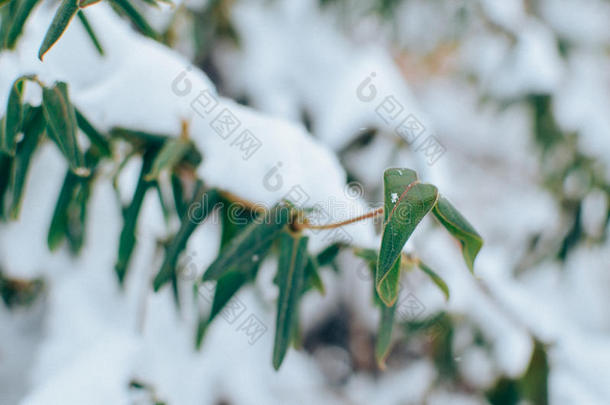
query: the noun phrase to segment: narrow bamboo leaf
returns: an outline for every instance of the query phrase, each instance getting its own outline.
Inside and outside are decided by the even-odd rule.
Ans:
[[[8,188],[9,184],[12,162],[13,159],[10,156],[0,152],[0,218],[5,219],[5,212],[4,207],[5,194]]]
[[[435,272],[428,266],[420,260],[418,260],[417,265],[424,273],[430,277],[430,278],[444,294],[446,300],[449,300],[450,296],[450,292],[448,287],[444,280]]]
[[[61,189],[56,203],[47,238],[47,242],[49,250],[53,251],[57,249],[62,241],[67,236],[68,216],[68,210],[75,188],[78,184],[78,177],[72,171],[68,170]]]
[[[297,316],[299,299],[303,285],[304,271],[307,259],[307,247],[308,237],[296,236],[283,232],[280,236],[280,249],[278,267],[278,275],[279,293],[273,356],[273,365],[276,370],[280,367],[291,341],[291,337],[294,330],[295,324],[294,320]]]
[[[0,0],[0,7],[2,7],[7,4],[11,1],[14,1],[12,0]]]
[[[78,0],[62,0],[62,1],[55,15],[39,49],[38,56],[41,61],[43,60],[44,56],[48,51],[59,39],[63,34],[72,19],[76,14],[79,8],[78,4]]]
[[[249,277],[248,275],[242,272],[229,272],[220,277],[216,285],[211,311],[208,320],[209,325],[213,320],[222,310],[225,306],[244,284],[248,281]]]
[[[24,109],[23,100],[24,82],[27,78],[25,75],[15,80],[12,84],[8,99],[6,116],[3,121],[4,127],[0,138],[0,150],[10,155],[14,155],[16,147],[18,136],[22,129]]]
[[[109,142],[106,137],[99,132],[85,117],[76,107],[75,110],[75,114],[78,127],[79,127],[88,138],[93,146],[98,149],[100,156],[111,156],[112,154]]]
[[[181,137],[177,138],[171,139],[165,142],[161,150],[156,157],[151,170],[145,179],[150,180],[157,180],[161,172],[161,171],[173,168],[185,155],[189,149],[193,147],[190,141]]]
[[[151,148],[145,152],[141,169],[137,185],[132,199],[130,205],[123,211],[123,227],[120,236],[117,261],[115,265],[115,271],[120,282],[122,285],[128,269],[129,263],[136,241],[136,227],[140,209],[146,193],[153,183],[145,180],[145,176],[150,170],[155,155],[159,150],[155,148]]]
[[[231,240],[242,231],[252,222],[256,215],[256,214],[241,204],[235,203],[227,199],[222,199],[221,204],[222,209],[220,211],[222,223],[221,241],[219,249],[219,252],[222,252]]]
[[[307,262],[305,270],[305,279],[303,291],[304,292],[311,288],[314,288],[320,292],[320,294],[325,295],[325,288],[319,274],[319,263],[316,257],[308,255]]]
[[[147,147],[148,145],[152,145],[162,147],[164,143],[171,136],[160,134],[156,134],[140,131],[120,127],[116,127],[110,130],[111,137],[124,139],[135,146]]]
[[[247,268],[249,263],[253,261],[260,261],[269,250],[273,242],[278,236],[283,228],[289,222],[291,215],[291,211],[289,207],[283,204],[275,206],[266,213],[262,214],[262,218],[258,218],[229,242],[216,259],[208,268],[204,274],[203,281],[218,279],[221,275],[230,270],[244,266]]]
[[[196,228],[211,212],[218,201],[219,198],[217,190],[210,190],[206,192],[201,181],[196,186],[195,194],[189,206],[188,214],[183,217],[180,229],[172,241],[166,252],[162,265],[154,280],[153,285],[154,290],[157,291],[167,282],[171,280],[172,274],[176,274],[176,265],[180,254],[185,248],[188,240]]]
[[[342,247],[342,245],[338,243],[333,243],[319,253],[316,257],[319,267],[328,265],[336,258]]]
[[[66,158],[72,171],[79,176],[85,176],[89,174],[89,169],[86,168],[83,154],[79,147],[77,139],[77,125],[76,114],[68,96],[68,91],[67,84],[63,82],[56,82],[53,88],[43,88],[43,98],[42,105],[44,114],[47,124],[47,133],[58,146]]]
[[[545,347],[543,343],[536,339],[534,343],[534,348],[529,365],[525,373],[519,382],[519,390],[522,394],[522,398],[530,401],[530,403],[538,405],[547,405],[549,402],[549,391],[548,387],[549,379],[549,364]]]
[[[104,51],[96,35],[85,14],[82,10],[77,11],[77,16],[85,29],[88,35],[92,41],[96,49],[101,56],[104,56]]]
[[[150,26],[146,20],[132,5],[128,0],[111,0],[112,3],[127,16],[138,29],[145,35],[153,39],[158,40],[160,35]]]
[[[80,9],[86,8],[87,7],[91,5],[99,3],[102,0],[79,0],[78,5]]]
[[[170,179],[175,208],[179,219],[183,219],[187,212],[187,203],[184,198],[184,189],[180,177],[173,172]]]
[[[18,7],[7,34],[5,46],[9,49],[14,49],[18,38],[22,34],[25,23],[27,19],[36,5],[38,4],[39,0],[18,0]]]
[[[481,237],[473,227],[459,212],[446,198],[440,197],[433,211],[435,216],[448,232],[461,243],[464,260],[471,272],[474,272],[474,262],[478,253],[482,247],[483,241]]]
[[[82,248],[85,240],[87,209],[89,199],[95,178],[95,169],[99,161],[100,157],[96,152],[92,152],[93,146],[85,153],[85,159],[88,166],[93,168],[91,174],[86,177],[79,177],[77,186],[72,199],[68,208],[68,216],[67,239],[69,247],[72,253],[78,254]]]
[[[438,191],[434,185],[418,183],[415,171],[405,169],[387,169],[384,174],[384,226],[375,280],[376,287],[380,297],[387,306],[392,306],[398,295],[398,286],[400,267],[395,265],[408,239],[426,214],[433,208],[438,198]]]
[[[397,303],[396,302],[391,306],[387,306],[383,303],[379,305],[381,313],[375,345],[375,355],[378,365],[381,369],[385,369],[385,362],[390,352],[392,340],[392,333]]]
[[[10,210],[10,219],[17,219],[19,215],[23,196],[23,191],[31,159],[35,150],[38,145],[44,131],[44,118],[40,107],[36,107],[29,110],[28,116],[24,126],[24,140],[19,143],[14,161],[11,178],[12,198]]]
[[[204,336],[208,326],[207,318],[200,316],[199,315],[195,337],[195,346],[197,350],[199,350],[203,341]]]

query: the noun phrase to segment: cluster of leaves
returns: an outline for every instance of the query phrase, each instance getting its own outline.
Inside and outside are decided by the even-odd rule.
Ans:
[[[21,76],[12,85],[5,115],[0,126],[0,169],[3,175],[0,182],[0,200],[4,215],[4,201],[9,202],[8,218],[18,218],[30,160],[43,139],[52,139],[66,159],[69,167],[57,200],[48,234],[48,248],[55,251],[65,239],[73,253],[78,253],[83,245],[88,201],[100,163],[113,157],[113,146],[117,140],[127,141],[132,150],[118,166],[116,176],[132,156],[142,156],[139,179],[129,204],[123,208],[123,226],[120,236],[115,270],[120,283],[125,280],[136,241],[136,228],[141,207],[147,192],[156,188],[166,217],[175,214],[180,220],[180,229],[167,243],[164,260],[153,282],[155,292],[171,281],[178,304],[178,260],[194,230],[225,197],[219,190],[207,189],[202,181],[194,178],[194,169],[203,158],[188,139],[186,126],[179,138],[119,128],[104,134],[97,130],[70,101],[66,82],[58,82],[49,87],[33,76]],[[261,262],[275,248],[278,253],[278,269],[275,281],[279,288],[273,360],[273,367],[279,368],[291,343],[297,343],[299,302],[303,294],[311,289],[325,291],[319,273],[320,266],[330,265],[342,246],[334,244],[315,256],[308,252],[306,210],[296,208],[287,200],[264,212],[249,212],[248,225],[239,225],[230,220],[227,208],[223,210],[223,232],[221,249],[216,259],[204,273],[201,282],[216,281],[216,287],[210,315],[199,327],[198,342],[209,324],[241,287],[255,279]],[[375,299],[382,312],[376,351],[378,361],[382,365],[389,352],[401,270],[409,261],[403,262],[403,247],[421,220],[432,211],[437,220],[461,243],[465,262],[472,271],[474,260],[482,245],[482,239],[465,219],[433,185],[420,183],[415,172],[408,169],[388,169],[384,175],[384,228],[379,252],[359,251],[369,262],[375,274]],[[63,33],[74,15],[78,15],[100,52],[101,47],[80,8],[96,3],[92,1],[63,0],[39,51],[40,59]],[[0,37],[4,46],[13,48],[29,15],[38,0],[12,0],[3,4]],[[126,0],[110,0],[114,6],[129,16],[144,33],[156,37],[153,31]],[[33,83],[42,87],[42,104],[34,107],[23,101],[25,83]],[[160,173],[170,171],[174,213],[167,208]],[[417,258],[410,262],[428,274],[448,298],[448,288],[439,276]],[[79,132],[84,133],[88,146],[85,150],[79,141]]]
[[[260,214],[248,225],[239,230],[232,239],[223,246],[219,254],[202,276],[202,282],[217,281],[211,312],[206,324],[209,324],[238,290],[249,281],[253,281],[262,260],[277,246],[278,266],[275,281],[279,288],[273,356],[273,367],[279,368],[290,344],[298,341],[298,324],[299,302],[304,292],[313,288],[324,291],[318,271],[319,266],[330,264],[340,249],[341,245],[332,245],[315,257],[307,252],[308,237],[302,230],[307,227],[301,219],[306,213],[285,201]],[[482,239],[474,229],[445,198],[439,196],[436,187],[418,182],[415,171],[407,169],[389,169],[384,173],[385,196],[385,222],[380,251],[357,250],[359,254],[370,262],[375,274],[375,298],[383,310],[377,345],[377,357],[381,365],[389,352],[391,335],[397,298],[403,248],[408,239],[425,215],[432,211],[441,224],[461,243],[465,262],[472,271],[476,256],[482,245]],[[181,228],[168,248],[164,262],[154,281],[155,291],[175,277],[178,253],[183,250],[188,237],[195,226],[189,218],[185,218]],[[442,290],[448,297],[449,291],[442,279],[420,260],[414,261]],[[206,201],[217,201],[217,191],[209,190]],[[208,212],[197,212],[197,218],[204,218]]]
[[[59,39],[75,16],[82,24],[99,53],[103,55],[103,48],[85,14],[84,8],[100,2],[102,0],[61,0],[60,4],[39,49],[38,56],[42,61],[44,56]],[[34,9],[40,2],[40,0],[0,0],[0,48],[14,49],[23,31],[26,21]],[[134,5],[127,0],[108,0],[113,8],[118,14],[126,16],[140,32],[149,37],[159,41],[161,37],[150,25]],[[143,0],[147,5],[158,6],[160,2],[172,4],[169,0]]]

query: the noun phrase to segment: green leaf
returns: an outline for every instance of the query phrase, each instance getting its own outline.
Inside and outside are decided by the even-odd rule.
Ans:
[[[68,170],[61,189],[56,203],[47,238],[47,242],[49,250],[53,251],[57,249],[62,241],[67,236],[68,218],[68,209],[74,193],[74,191],[78,184],[78,177],[72,171]]]
[[[43,60],[44,56],[48,51],[59,39],[63,34],[72,19],[76,14],[79,9],[78,0],[62,0],[62,1],[55,15],[39,49],[38,56],[41,61]]]
[[[3,128],[0,139],[0,150],[12,156],[15,154],[18,135],[22,128],[24,111],[23,99],[24,81],[30,77],[28,76],[22,76],[15,80],[12,84],[8,99],[6,116],[2,122]]]
[[[96,49],[101,56],[104,56],[104,51],[96,35],[85,14],[82,10],[77,11],[77,16],[85,29],[88,35],[92,41]]]
[[[544,344],[536,339],[534,343],[534,348],[528,368],[519,382],[519,388],[523,398],[529,400],[532,404],[541,405],[547,405],[549,402],[548,385],[549,371],[549,364],[546,351]]]
[[[207,323],[210,324],[213,320],[222,310],[229,301],[246,282],[250,279],[249,275],[242,272],[234,272],[229,272],[220,277],[216,285],[211,311]],[[258,268],[257,264],[256,268]]]
[[[131,202],[127,208],[123,213],[123,227],[120,236],[117,262],[115,265],[115,270],[119,281],[122,285],[128,269],[129,263],[136,241],[136,227],[140,209],[147,191],[154,183],[145,180],[145,176],[149,171],[152,166],[153,159],[158,150],[157,148],[151,148],[145,152],[141,169],[137,185]]]
[[[14,49],[18,38],[22,34],[25,23],[27,19],[36,5],[38,4],[39,0],[18,0],[18,7],[15,15],[10,26],[7,36],[5,40],[5,46],[10,49]]]
[[[417,262],[418,267],[427,275],[430,277],[430,278],[438,287],[444,294],[446,300],[449,300],[450,296],[449,288],[442,278],[436,273],[428,266],[419,259]]]
[[[161,171],[172,168],[182,159],[192,146],[192,144],[189,140],[182,137],[179,137],[174,139],[170,139],[165,142],[161,150],[157,155],[154,161],[151,171],[146,177],[147,180],[157,180],[161,172]]]
[[[210,213],[218,201],[219,198],[217,190],[210,190],[206,192],[201,182],[197,182],[195,193],[189,206],[188,213],[182,219],[181,227],[168,248],[162,265],[154,280],[153,285],[154,290],[157,291],[167,282],[171,280],[172,274],[176,274],[176,265],[179,255],[185,248],[188,240],[196,228]]]
[[[158,40],[160,36],[148,23],[144,17],[136,10],[128,0],[110,0],[121,12],[125,14],[140,31],[145,35],[155,40]]]
[[[2,7],[7,4],[11,1],[14,1],[12,0],[0,0],[0,7]]]
[[[91,5],[99,3],[102,0],[79,0],[78,5],[81,9],[85,8]]]
[[[303,292],[305,292],[310,288],[314,288],[320,292],[320,294],[325,295],[325,288],[319,274],[319,263],[316,257],[308,255],[306,268],[305,269],[305,279]]]
[[[76,107],[75,110],[75,114],[78,126],[88,138],[93,146],[96,148],[101,156],[111,156],[112,154],[109,142],[106,137],[99,132],[85,117]]]
[[[383,302],[379,305],[381,313],[378,329],[375,345],[375,355],[378,365],[381,369],[385,369],[385,362],[390,352],[392,340],[392,332],[397,304],[395,301],[394,304],[388,307]]]
[[[403,248],[410,236],[426,214],[433,208],[438,198],[438,191],[434,185],[418,183],[415,171],[405,169],[387,169],[384,174],[384,226],[375,280],[375,285],[380,297],[387,306],[393,305],[398,295],[398,284],[400,272],[400,266],[396,266],[397,260],[400,256]]]
[[[67,84],[63,82],[56,82],[53,88],[43,88],[43,98],[42,105],[44,114],[47,124],[47,133],[58,146],[66,158],[72,171],[79,176],[85,176],[89,174],[89,169],[86,168],[83,154],[79,147],[77,139],[77,122],[74,108],[69,99]]]
[[[10,156],[0,152],[0,218],[5,219],[4,212],[4,206],[5,194],[8,188],[11,175],[12,161],[13,160]]]
[[[342,247],[341,243],[333,243],[327,247],[323,250],[316,256],[317,262],[320,267],[328,265],[336,258]]]
[[[10,215],[11,219],[17,219],[19,215],[23,196],[23,191],[26,178],[31,159],[44,131],[44,118],[40,107],[30,108],[24,127],[25,136],[23,141],[19,143],[14,161],[11,179],[12,191],[12,198],[10,210]]]
[[[220,210],[222,229],[221,235],[220,252],[225,248],[230,241],[252,222],[256,215],[242,204],[230,201],[229,199],[223,198],[221,202],[221,210]]]
[[[483,244],[482,238],[473,227],[459,212],[446,198],[440,197],[433,211],[435,216],[439,221],[449,232],[453,236],[461,243],[463,256],[466,263],[472,273],[474,270],[474,261]]]
[[[278,204],[257,218],[240,233],[229,242],[216,259],[208,268],[204,274],[203,281],[218,279],[223,274],[232,269],[236,269],[249,268],[248,264],[254,261],[260,261],[268,252],[274,240],[289,221],[292,214],[290,207],[284,204]]]
[[[278,267],[278,277],[279,293],[273,354],[273,365],[276,370],[279,369],[288,349],[295,326],[295,320],[298,316],[298,304],[304,279],[304,271],[307,259],[307,246],[308,238],[298,235],[293,235],[286,233],[282,233],[280,237],[280,249]]]

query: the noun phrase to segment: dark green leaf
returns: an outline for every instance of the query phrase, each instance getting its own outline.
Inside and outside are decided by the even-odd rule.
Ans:
[[[241,232],[242,232],[245,227],[250,224],[255,217],[254,213],[243,205],[239,203],[233,202],[227,199],[223,199],[221,212],[222,226],[220,249],[221,252],[233,238]]]
[[[67,236],[68,218],[68,209],[78,183],[78,177],[71,171],[69,169],[66,175],[56,203],[48,234],[47,239],[47,243],[50,250],[53,251],[57,249],[62,241]]]
[[[430,278],[438,287],[444,294],[446,300],[449,300],[450,296],[449,288],[442,278],[437,274],[429,267],[418,259],[417,264],[420,269],[430,277]]]
[[[170,139],[170,136],[161,134],[156,134],[119,127],[111,128],[110,136],[123,139],[135,146],[140,147],[147,147],[151,145],[162,147],[166,140]]]
[[[0,7],[2,7],[7,4],[11,1],[14,1],[12,0],[0,0]]]
[[[219,314],[224,307],[237,292],[249,279],[249,275],[242,272],[229,272],[220,277],[216,285],[211,311],[208,320],[208,325]]]
[[[27,19],[35,6],[38,4],[39,0],[19,0],[17,10],[7,35],[6,40],[5,46],[10,49],[14,48],[19,37],[23,33],[23,28]]]
[[[301,236],[282,233],[280,237],[280,249],[278,267],[278,275],[279,293],[273,356],[273,365],[276,370],[280,367],[291,341],[291,339],[295,326],[295,319],[298,319],[298,304],[303,286],[304,270],[307,258],[307,246],[308,238]]]
[[[38,53],[39,60],[43,60],[44,56],[48,51],[59,39],[63,34],[70,22],[77,12],[79,8],[78,4],[78,0],[62,0],[62,1],[58,9],[44,38]]]
[[[79,147],[77,139],[77,125],[76,114],[68,96],[68,91],[67,84],[63,82],[56,82],[53,88],[43,88],[43,100],[42,105],[47,125],[47,133],[58,146],[66,158],[72,171],[79,176],[85,176],[89,174],[89,169],[86,168],[83,154]]]
[[[41,138],[44,131],[44,118],[40,107],[30,108],[24,127],[24,140],[19,143],[14,161],[11,179],[12,197],[10,212],[11,219],[17,219],[19,215],[23,194],[24,186],[31,158]]]
[[[79,0],[78,5],[81,9],[89,6],[95,4],[99,3],[102,0]]]
[[[481,237],[472,226],[457,210],[446,198],[440,197],[433,211],[435,216],[444,227],[461,243],[463,256],[466,263],[472,273],[474,270],[474,261],[484,242]]]
[[[124,281],[136,240],[136,227],[140,209],[146,193],[154,183],[145,180],[146,175],[152,166],[153,159],[158,150],[154,147],[145,152],[136,189],[130,204],[123,213],[123,227],[120,236],[117,262],[115,266],[115,271],[121,284]]]
[[[145,35],[153,39],[158,40],[159,36],[154,29],[150,26],[146,20],[132,5],[128,0],[110,0],[114,5],[131,20],[134,25]]]
[[[438,198],[438,191],[433,185],[419,183],[414,171],[406,169],[387,169],[384,174],[384,226],[375,281],[376,288],[380,297],[387,306],[393,305],[398,295],[398,286],[400,267],[395,265],[402,252],[404,245],[424,216],[433,208]]]
[[[232,269],[249,268],[248,263],[255,261],[260,261],[266,255],[275,239],[289,221],[291,216],[291,211],[289,207],[283,204],[275,206],[267,212],[263,214],[236,236],[221,252],[217,258],[208,268],[203,277],[204,281],[217,279],[226,272]]]
[[[305,279],[303,292],[305,292],[310,288],[314,288],[320,292],[323,296],[325,293],[325,289],[322,281],[319,274],[319,263],[316,257],[308,255],[307,264],[305,270]]]
[[[333,243],[322,251],[316,256],[317,261],[319,266],[325,266],[331,263],[337,256],[341,249],[342,245],[338,243]]]
[[[8,189],[12,164],[13,159],[9,156],[5,154],[0,152],[0,217],[4,220],[4,204],[5,194]]]
[[[112,154],[109,143],[106,137],[99,132],[85,117],[76,107],[75,109],[75,114],[78,126],[88,138],[93,146],[98,149],[100,156],[111,156]]]
[[[79,19],[93,43],[95,47],[99,54],[103,56],[104,52],[102,47],[86,16],[82,10],[80,10],[76,13]]]
[[[163,262],[159,271],[154,280],[153,285],[155,291],[158,291],[166,282],[170,281],[172,274],[176,274],[176,265],[179,255],[185,248],[188,240],[196,228],[210,213],[218,201],[218,192],[214,190],[205,191],[203,184],[198,182],[193,199],[189,205],[188,212],[182,219],[181,227],[168,248]]]

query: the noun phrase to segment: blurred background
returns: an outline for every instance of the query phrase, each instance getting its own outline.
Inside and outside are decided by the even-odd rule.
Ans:
[[[265,260],[256,281],[237,295],[244,315],[236,323],[229,312],[209,326],[199,350],[194,349],[200,308],[209,308],[209,297],[200,291],[178,309],[168,288],[154,294],[149,283],[159,263],[163,239],[177,228],[159,213],[158,201],[147,197],[138,220],[138,244],[125,287],[120,287],[113,270],[122,218],[114,188],[132,194],[142,161],[130,160],[113,189],[113,170],[102,171],[89,205],[86,242],[77,256],[66,246],[51,255],[46,246],[46,235],[66,166],[50,145],[36,152],[19,221],[0,223],[0,404],[313,404],[610,404],[610,240],[610,2],[603,0],[291,0],[189,0],[156,8],[133,2],[160,35],[158,52],[132,45],[142,37],[104,3],[86,9],[111,62],[97,63],[92,49],[78,50],[86,31],[72,25],[42,67],[30,61],[56,6],[52,2],[40,4],[17,50],[0,52],[0,90],[4,98],[13,79],[30,68],[44,76],[69,79],[76,104],[99,112],[94,121],[103,127],[118,124],[109,116],[120,115],[119,124],[167,131],[152,105],[164,98],[155,86],[168,93],[181,67],[198,76],[201,69],[219,94],[262,115],[296,124],[323,153],[319,160],[272,123],[275,139],[262,137],[268,158],[258,169],[236,170],[240,180],[256,191],[265,187],[258,173],[267,173],[279,162],[302,154],[298,180],[311,194],[326,188],[326,158],[337,161],[346,197],[367,209],[378,207],[382,199],[382,172],[387,167],[409,167],[451,199],[486,241],[471,275],[463,263],[459,248],[434,221],[425,221],[407,245],[446,281],[452,294],[449,300],[419,271],[404,273],[393,347],[383,371],[374,360],[374,345],[379,314],[372,302],[372,282],[367,263],[346,249],[321,274],[326,293],[308,292],[303,299],[300,316],[302,338],[298,350],[292,348],[278,373],[271,366],[276,287],[273,283],[275,263]],[[198,274],[214,259],[220,240],[219,221],[212,220],[197,229],[180,263]],[[371,222],[345,231],[356,240],[373,247],[379,243],[378,228]],[[99,95],[118,91],[137,94],[134,104]],[[251,334],[240,322],[251,314],[261,325]],[[239,153],[215,157],[228,165],[244,163]],[[225,175],[218,164],[205,169],[221,185]],[[176,129],[180,119],[196,120],[195,114],[170,111]],[[275,195],[245,191],[245,195],[273,201]],[[180,279],[181,290],[192,291],[193,278]],[[203,162],[215,156],[203,147]],[[164,58],[181,61],[168,69]]]

